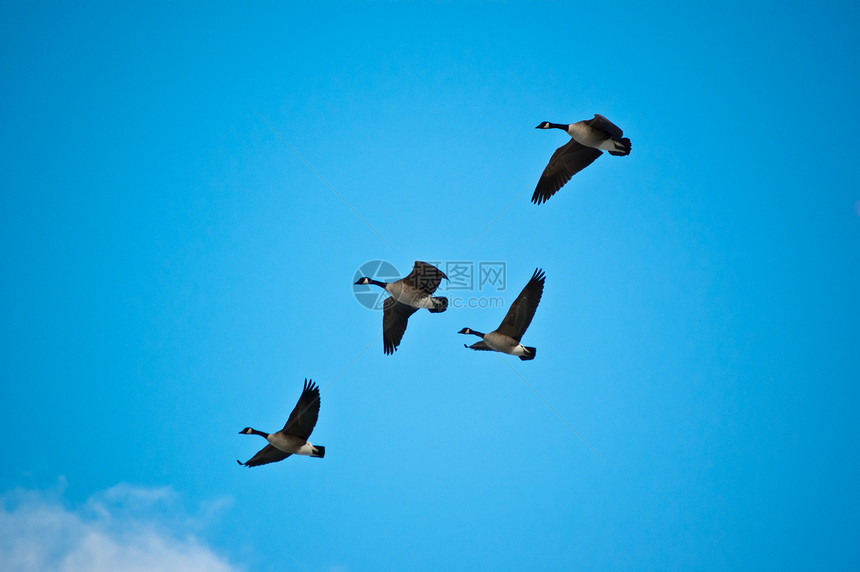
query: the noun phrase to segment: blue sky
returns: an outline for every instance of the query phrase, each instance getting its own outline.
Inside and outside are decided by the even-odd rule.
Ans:
[[[6,4],[0,8],[2,194],[0,200],[4,314],[0,358],[0,432],[5,436],[0,484],[0,557],[21,569],[428,570],[520,569],[599,570],[856,569],[860,564],[857,381],[860,377],[860,182],[852,139],[860,126],[858,9],[850,3],[605,4],[527,3],[256,4]],[[382,259],[406,273],[414,260],[506,263],[505,308],[451,308],[443,314],[416,313],[395,356],[382,353],[381,315],[356,302],[351,285],[358,267]],[[602,156],[542,207],[528,203],[536,179],[566,134],[533,129],[541,121],[574,122],[596,113],[610,117],[634,143],[630,157]],[[241,428],[280,429],[307,377],[323,388],[321,415],[311,441],[326,446],[326,459],[295,458],[251,470],[236,466],[264,445],[261,439],[237,434]],[[548,274],[543,299],[524,341],[540,350],[534,362],[463,349],[462,327],[492,330],[537,266]],[[475,290],[447,294],[483,300],[491,293]]]

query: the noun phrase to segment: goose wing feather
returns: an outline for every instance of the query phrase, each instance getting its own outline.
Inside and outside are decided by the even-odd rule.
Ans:
[[[384,352],[386,355],[394,353],[399,345],[405,332],[409,317],[417,311],[417,308],[398,302],[392,297],[388,297],[383,304],[383,332]]]
[[[519,342],[532,320],[542,296],[546,274],[540,269],[536,269],[532,277],[511,306],[500,326],[496,331],[501,334],[509,336]]]
[[[605,117],[599,114],[595,114],[594,118],[588,121],[590,126],[601,130],[609,134],[611,138],[617,140],[622,138],[623,134],[622,130],[617,126]]]
[[[444,273],[433,265],[420,261],[415,261],[414,266],[410,274],[404,279],[410,286],[428,294],[433,294],[437,289],[441,283],[442,279],[448,279]]]
[[[282,431],[284,434],[297,437],[306,441],[310,437],[311,433],[317,422],[320,408],[320,394],[318,386],[312,380],[305,380],[302,394],[290,415]]]
[[[249,460],[241,464],[248,467],[253,467],[280,461],[290,456],[292,454],[281,451],[269,444],[258,452]]]
[[[542,204],[557,192],[577,173],[592,163],[602,154],[601,150],[585,146],[572,139],[567,143],[559,148],[553,153],[537,184],[531,200],[535,204]]]

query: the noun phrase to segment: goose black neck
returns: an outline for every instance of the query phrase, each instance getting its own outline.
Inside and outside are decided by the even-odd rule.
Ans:
[[[485,334],[474,330],[470,328],[468,333],[475,335],[481,338],[483,338]]]
[[[565,124],[561,124],[553,123],[549,122],[548,124],[549,128],[555,128],[567,131],[568,127],[569,126]]]
[[[380,287],[384,289],[385,289],[387,284],[383,282],[378,281],[374,279],[369,279],[369,283]]]
[[[251,434],[258,435],[264,438],[268,438],[268,433],[267,433],[251,428]]]

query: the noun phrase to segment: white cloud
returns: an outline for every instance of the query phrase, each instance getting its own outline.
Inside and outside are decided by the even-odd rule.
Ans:
[[[193,532],[203,529],[207,518],[224,506],[225,501],[218,501],[203,510],[204,518],[191,516],[182,508],[179,496],[171,488],[150,489],[121,484],[93,496],[82,506],[70,509],[62,499],[62,479],[60,490],[47,492],[19,491],[0,495],[0,560],[3,570],[15,571],[102,572],[170,570],[219,572],[239,569],[197,539]]]

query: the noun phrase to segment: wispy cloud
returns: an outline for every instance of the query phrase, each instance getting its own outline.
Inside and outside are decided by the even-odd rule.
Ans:
[[[25,572],[51,570],[66,572],[135,571],[169,570],[226,572],[239,569],[195,536],[204,526],[209,516],[223,505],[224,500],[203,508],[203,516],[192,516],[182,508],[179,495],[170,488],[145,488],[121,484],[94,495],[80,507],[69,507],[63,498],[62,487],[56,491],[16,491],[0,495],[0,561],[4,570]]]

